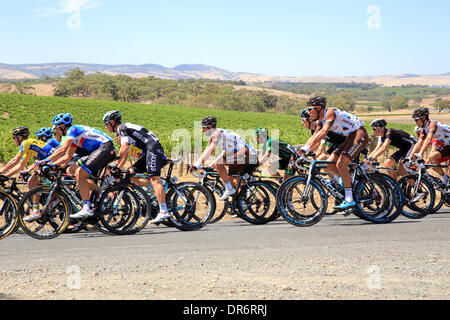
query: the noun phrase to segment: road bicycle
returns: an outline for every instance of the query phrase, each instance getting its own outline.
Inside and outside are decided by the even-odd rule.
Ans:
[[[170,227],[174,227],[182,231],[194,231],[202,228],[209,223],[214,214],[216,207],[216,201],[214,196],[209,189],[196,182],[178,182],[178,178],[172,175],[174,166],[182,160],[180,159],[166,159],[164,166],[169,165],[167,172],[165,176],[160,178],[166,195],[166,202],[168,210],[173,216],[162,224]],[[143,187],[147,194],[152,209],[151,212],[154,219],[159,212],[159,204],[156,195],[152,186],[148,179],[150,177],[145,174],[134,174],[133,178],[141,178],[145,179],[146,183]]]
[[[448,165],[442,165],[426,164],[423,159],[412,161],[409,159],[405,159],[404,164],[405,169],[409,174],[399,179],[399,184],[404,192],[406,201],[405,205],[410,210],[404,210],[402,213],[405,217],[413,219],[419,219],[423,218],[429,214],[434,213],[441,209],[443,204],[450,205],[450,195],[449,191],[442,181],[437,177],[435,177],[426,171],[430,168],[440,167],[441,168],[448,168]],[[439,191],[439,197],[436,196]]]
[[[278,185],[270,181],[259,179],[247,173],[242,172],[239,174],[229,176],[237,179],[237,184],[235,188],[237,192],[229,198],[224,200],[224,207],[218,216],[214,217],[211,223],[214,223],[223,218],[226,213],[241,218],[249,223],[257,225],[266,224],[276,219],[278,214],[276,206],[276,194]],[[213,193],[219,197],[221,197],[225,191],[225,186],[218,173],[211,167],[208,166],[192,172],[192,175],[198,179],[202,185],[209,189]]]
[[[23,231],[34,238],[41,240],[54,238],[62,234],[66,229],[70,222],[74,223],[81,222],[92,225],[99,231],[121,235],[134,234],[142,229],[138,219],[144,219],[143,224],[150,219],[150,207],[142,204],[141,196],[146,201],[146,193],[139,187],[117,177],[113,184],[103,183],[108,176],[104,175],[99,178],[88,177],[101,186],[91,193],[91,206],[95,216],[87,219],[70,219],[71,214],[82,209],[82,201],[78,191],[74,184],[73,178],[65,173],[65,169],[57,166],[45,166],[40,171],[40,175],[45,177],[49,180],[50,184],[38,186],[25,194],[19,204],[19,221]],[[38,205],[43,218],[30,222],[24,220],[32,211],[34,205]]]
[[[328,197],[333,196],[336,200],[335,205],[339,205],[344,199],[344,191],[342,186],[337,182],[322,175],[321,170],[325,168],[327,164],[335,164],[335,162],[320,160],[312,160],[303,155],[297,155],[290,165],[300,174],[286,180],[280,187],[277,194],[277,206],[282,216],[287,222],[296,226],[304,227],[311,226],[319,222],[324,216],[328,207]],[[391,214],[394,208],[403,206],[393,198],[401,195],[398,194],[399,188],[396,193],[391,192],[392,185],[378,177],[370,178],[359,162],[350,164],[353,169],[352,180],[353,196],[357,206],[343,210],[335,209],[333,213],[353,214],[362,219],[375,223],[388,223],[397,217]]]

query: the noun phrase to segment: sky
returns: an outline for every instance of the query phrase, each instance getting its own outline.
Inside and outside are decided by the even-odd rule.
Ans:
[[[17,64],[64,62],[111,64],[142,64],[151,63],[171,67],[183,64],[205,64],[236,72],[247,72],[270,75],[295,77],[304,76],[367,76],[401,74],[440,74],[450,72],[450,0],[417,1],[413,0],[318,0],[314,1],[262,0],[229,0],[225,2],[209,0],[173,0],[169,1],[139,0],[17,0],[19,1],[0,1],[0,63]]]

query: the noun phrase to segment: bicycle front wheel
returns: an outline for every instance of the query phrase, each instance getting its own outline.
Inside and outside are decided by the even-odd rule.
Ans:
[[[207,188],[198,183],[192,182],[185,182],[176,185],[167,192],[166,199],[166,203],[168,204],[168,208],[172,215],[172,218],[168,221],[171,225],[182,231],[194,231],[202,228],[209,223],[215,212],[216,208],[216,203],[215,198],[211,191]]]
[[[39,186],[26,193],[18,205],[19,215],[19,221],[23,231],[30,236],[36,239],[41,240],[53,239],[63,233],[69,224],[71,211],[69,203],[70,203],[65,193],[58,190],[54,190],[49,186],[45,185],[43,186]],[[34,208],[41,212],[42,216],[41,218],[31,222],[25,221],[25,218],[29,216],[32,212]]]
[[[309,184],[307,184],[307,176],[296,176],[286,180],[279,188],[277,194],[277,203],[278,209],[282,217],[289,223],[296,226],[303,227],[311,226],[319,222],[325,214],[328,204],[326,193],[324,189],[319,182],[314,179],[311,179]]]
[[[402,211],[402,215],[408,218],[413,219],[420,219],[426,216],[430,213],[433,208],[435,200],[435,192],[432,183],[423,176],[420,181],[418,175],[408,175],[400,179],[398,183],[402,190],[405,197],[405,204],[406,208]]]
[[[18,224],[18,206],[16,201],[13,197],[6,193],[0,190],[0,239],[2,239],[13,233],[15,229]]]

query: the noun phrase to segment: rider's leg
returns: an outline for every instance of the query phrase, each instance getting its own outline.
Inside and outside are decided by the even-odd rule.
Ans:
[[[383,167],[393,169],[391,168],[395,168],[394,167],[397,162],[392,158],[390,158],[384,161],[386,162],[383,163]],[[393,178],[393,179],[397,179],[397,173],[393,171],[387,171],[387,174]],[[400,165],[398,170],[400,171]],[[403,170],[404,172],[404,169]]]

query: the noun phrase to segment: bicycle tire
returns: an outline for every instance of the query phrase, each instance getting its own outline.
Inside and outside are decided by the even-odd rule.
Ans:
[[[437,191],[438,189],[439,193],[440,194],[436,194],[435,202],[435,204],[433,207],[430,211],[429,214],[432,214],[437,212],[441,209],[445,202],[446,197],[445,190],[444,192],[440,189],[436,188],[434,189],[436,193],[436,189]],[[441,182],[442,181],[438,178],[430,175],[430,179],[433,179],[435,183],[440,184]],[[440,201],[436,201],[438,198],[439,200]],[[432,181],[431,181],[432,183],[434,182]]]
[[[216,201],[212,192],[207,188],[199,183],[193,182],[184,182],[176,185],[167,192],[166,200],[168,207],[172,214],[172,217],[168,221],[170,225],[182,231],[195,231],[200,229],[207,225],[215,213],[216,207]],[[200,201],[198,199],[202,197]]]
[[[46,240],[55,238],[62,234],[69,224],[70,220],[71,209],[69,200],[66,194],[58,190],[52,190],[51,186],[47,185],[43,185],[35,188],[26,193],[18,204],[19,216],[19,222],[23,231],[30,236],[39,240]],[[31,200],[34,196],[39,197],[39,203],[43,217],[37,220],[29,223],[23,220],[30,213],[32,200]],[[51,200],[47,197],[54,191]],[[45,227],[50,224],[51,229],[49,230]],[[41,209],[45,206],[45,210]]]
[[[434,206],[435,198],[435,193],[434,188],[432,184],[426,177],[422,177],[422,182],[419,187],[426,195],[423,197],[427,199],[428,195],[430,199],[428,205],[420,207],[410,201],[413,196],[411,193],[411,185],[406,181],[410,180],[414,181],[414,186],[419,176],[414,174],[402,177],[398,182],[405,196],[405,206],[411,211],[402,210],[402,215],[408,218],[413,219],[421,219],[428,215]]]
[[[303,195],[305,190],[297,187],[301,185],[306,185],[307,180],[307,176],[295,176],[288,179],[282,183],[278,190],[276,198],[277,198],[277,206],[280,213],[284,220],[293,225],[299,227],[308,227],[317,224],[324,217],[328,204],[326,193],[320,182],[315,179],[311,179],[310,186],[312,189],[311,194],[306,199]],[[305,215],[306,207],[309,198],[314,197],[321,206],[317,209],[312,207],[312,213]],[[295,201],[294,198],[294,189],[299,195],[295,194]],[[303,209],[303,214],[297,211]],[[297,206],[297,209],[294,205],[294,202]],[[302,204],[303,208],[299,208]]]
[[[136,233],[142,229],[133,228],[137,222],[141,213],[142,206],[138,198],[131,189],[124,185],[117,185],[113,186],[110,186],[104,189],[96,204],[96,212],[102,225],[110,232],[116,235],[131,235]]]
[[[239,212],[241,218],[250,223],[256,225],[266,224],[274,220],[278,212],[276,204],[276,198],[277,190],[274,189],[272,185],[262,181],[253,181],[242,187],[236,201],[236,206]],[[269,199],[272,195],[273,200]],[[262,212],[260,210],[262,206]]]
[[[0,240],[5,238],[16,231],[16,228],[19,223],[18,210],[18,205],[16,200],[10,195],[2,191],[0,191]]]

